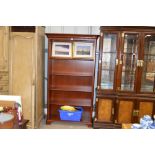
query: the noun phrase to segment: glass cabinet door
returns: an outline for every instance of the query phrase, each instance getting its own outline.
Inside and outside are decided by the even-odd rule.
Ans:
[[[107,90],[112,89],[110,90],[114,89],[114,80],[115,68],[115,64],[117,56],[117,34],[104,33],[103,38],[103,45],[102,58],[102,62],[101,79],[101,89],[109,89]]]
[[[121,76],[121,84],[118,90],[125,91],[134,91],[135,89],[135,87],[134,82],[135,84],[136,71],[138,55],[138,37],[139,39],[138,34],[124,34],[123,44],[122,48],[123,47],[120,57],[121,71],[121,75],[118,76]]]
[[[151,35],[145,35],[144,38],[144,55],[142,63],[142,72],[141,83],[141,87],[140,91],[143,92],[155,92],[155,34]]]

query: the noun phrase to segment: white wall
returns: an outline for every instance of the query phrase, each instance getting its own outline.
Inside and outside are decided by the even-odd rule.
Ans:
[[[46,26],[45,31],[47,33],[65,33],[80,34],[99,34],[99,26]],[[45,48],[47,48],[47,38],[46,36],[45,43]]]
[[[80,34],[99,34],[99,26],[46,26],[45,31],[47,33],[65,33]],[[45,102],[45,107],[44,109],[46,115],[47,113],[47,107],[46,109],[47,103],[47,72],[48,64],[47,66],[48,60],[48,41],[46,36],[45,38],[45,76],[44,74],[45,78],[44,82],[45,86],[44,84],[45,88],[45,100],[44,98]],[[98,56],[97,57],[98,59]]]
[[[46,30],[45,28],[46,33],[66,33],[81,34],[99,34],[99,26],[46,26]]]

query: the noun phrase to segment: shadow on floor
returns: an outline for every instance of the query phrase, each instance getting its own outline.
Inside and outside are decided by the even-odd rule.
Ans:
[[[86,125],[77,123],[69,122],[54,122],[49,125],[46,125],[46,121],[47,120],[43,119],[40,126],[40,129],[93,129],[91,128],[90,128]]]

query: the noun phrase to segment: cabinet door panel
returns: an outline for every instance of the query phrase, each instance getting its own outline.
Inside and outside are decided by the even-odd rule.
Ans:
[[[142,64],[142,74],[141,83],[141,87],[140,91],[143,92],[147,92],[151,93],[155,92],[155,34],[146,34],[144,37],[144,49],[143,53],[144,52]]]
[[[121,62],[120,60],[121,70],[121,91],[135,91],[136,70],[138,57],[139,39],[139,35],[137,34],[131,34],[125,33],[124,36],[123,41],[123,45],[122,43],[123,48],[120,56]]]
[[[117,119],[118,123],[131,123],[132,121],[133,110],[134,102],[132,101],[120,100],[118,104],[118,118]]]
[[[115,90],[114,89],[115,74],[116,64],[115,64],[117,57],[117,53],[118,49],[116,48],[118,48],[117,43],[118,45],[118,34],[116,34],[104,33],[103,36],[103,47],[102,56],[101,61],[102,59],[101,74],[101,89]]]
[[[140,101],[139,104],[139,119],[145,115],[149,115],[152,116],[153,112],[153,105],[154,103],[153,102],[145,101]]]
[[[98,116],[97,116],[99,121],[108,121],[106,122],[111,121],[112,113],[112,102],[114,102],[110,99],[99,99],[98,106]]]
[[[30,127],[34,127],[33,113],[34,105],[31,104],[34,103],[34,95],[33,97],[35,86],[35,80],[34,82],[35,77],[34,66],[35,68],[34,55],[34,35],[31,33],[12,33],[11,38],[11,92],[13,95],[17,95],[22,96],[22,105],[24,118],[30,120],[29,124],[33,125]],[[19,67],[22,66],[21,68]]]
[[[123,42],[123,49],[121,55],[121,59],[120,63],[122,66],[121,72],[122,70],[121,77],[121,90],[124,91],[133,91],[135,90],[134,81],[135,83],[136,71],[136,65],[138,57],[138,34],[129,34],[125,33],[124,35]]]

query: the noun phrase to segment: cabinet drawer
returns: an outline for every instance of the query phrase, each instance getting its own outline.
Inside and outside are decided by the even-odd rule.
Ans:
[[[0,92],[8,92],[8,85],[0,85]]]

